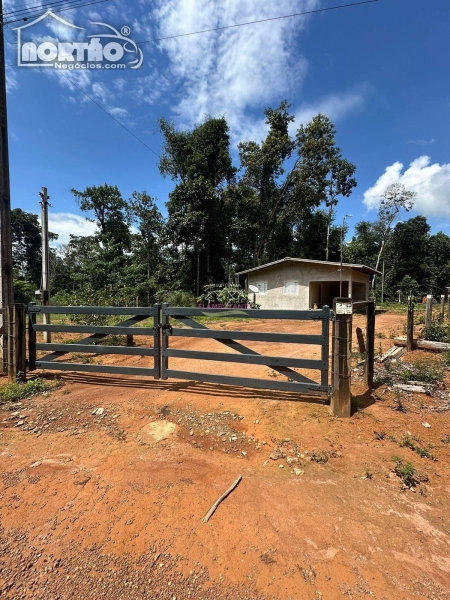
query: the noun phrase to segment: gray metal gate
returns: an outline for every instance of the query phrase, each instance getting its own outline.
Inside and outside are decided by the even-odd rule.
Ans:
[[[29,319],[29,370],[41,369],[152,376],[156,379],[166,379],[171,378],[256,388],[304,393],[319,392],[330,395],[329,374],[329,324],[334,313],[326,306],[321,310],[304,310],[207,309],[170,307],[166,304],[158,305],[146,308],[108,307],[38,306],[31,303],[28,307]],[[266,320],[321,321],[321,334],[281,333],[211,329],[193,318],[212,316],[234,319],[238,318]],[[273,380],[177,370],[170,368],[170,358],[182,358],[254,365],[264,365],[285,376],[287,381]],[[71,352],[96,354],[135,355],[153,357],[153,368],[61,362],[55,360]],[[236,340],[318,345],[321,349],[321,359],[261,355]],[[37,324],[37,314],[84,315],[130,315],[129,319],[115,325]],[[228,353],[170,348],[169,343],[170,337],[190,337],[216,340],[236,352]],[[153,347],[143,347],[98,345],[99,341],[111,334],[153,337]],[[73,344],[51,343],[36,343],[36,333],[44,331],[63,333],[87,333],[87,337]],[[294,370],[295,368],[320,371],[320,381],[315,381]],[[153,326],[139,327],[135,325],[149,318],[153,318]],[[45,357],[36,359],[36,351],[51,351]],[[172,325],[171,320],[183,323],[183,328]]]
[[[41,369],[107,373],[148,376],[152,376],[156,379],[160,379],[160,305],[156,304],[152,307],[134,308],[128,307],[40,306],[28,304],[29,320],[29,370]],[[56,359],[71,352],[92,353],[104,355],[110,354],[121,355],[133,355],[153,357],[153,368],[55,362]],[[36,324],[37,314],[90,315],[130,315],[129,319],[113,326],[90,325]],[[99,341],[112,334],[153,337],[153,347],[111,346],[96,345]],[[91,334],[74,344],[36,343],[36,333],[42,331]],[[133,327],[138,323],[146,320],[153,317],[153,327]],[[36,351],[53,351],[41,359],[36,360]]]
[[[173,378],[257,388],[307,393],[312,391],[330,394],[329,377],[329,325],[332,312],[326,305],[322,310],[291,310],[211,309],[169,307],[166,303],[162,305],[162,332],[161,379]],[[323,329],[319,335],[219,330],[211,329],[196,321],[192,317],[207,317],[218,316],[228,318],[253,318],[267,320],[320,321]],[[169,367],[170,358],[187,358],[191,359],[264,365],[286,376],[289,381],[280,381],[174,370]],[[235,340],[306,344],[319,345],[321,349],[321,359],[296,358],[262,355]],[[170,337],[191,337],[216,340],[240,354],[177,349],[169,348]],[[320,371],[320,382],[312,380],[292,369],[299,368]],[[185,328],[171,326],[171,319],[178,320]]]

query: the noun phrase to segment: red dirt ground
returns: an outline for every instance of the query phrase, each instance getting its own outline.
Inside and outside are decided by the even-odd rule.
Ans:
[[[62,387],[55,392],[25,401],[0,415],[0,596],[5,598],[70,599],[271,599],[332,600],[346,598],[450,600],[449,444],[444,441],[450,432],[449,412],[438,412],[439,402],[425,394],[403,399],[407,412],[396,411],[395,397],[381,385],[368,394],[356,372],[353,389],[357,410],[349,420],[330,417],[328,406],[319,398],[299,398],[294,394],[179,381],[161,381],[132,377],[64,373]],[[393,454],[413,463],[428,482],[405,490],[393,470]],[[217,367],[221,372],[247,376],[270,376],[267,368],[230,364]],[[438,459],[424,458],[388,438],[402,439],[409,432]],[[401,333],[404,317],[385,315],[377,317],[377,332]],[[201,520],[216,499],[241,475],[242,481],[205,524]],[[177,340],[174,346],[221,351],[214,340]],[[243,329],[287,331],[291,324],[254,322],[238,324]],[[149,358],[101,357],[103,363],[145,365]],[[200,366],[180,360],[176,367],[215,372],[216,363]],[[384,351],[390,347],[391,339],[376,339]],[[269,351],[269,346],[245,343],[255,349]],[[149,434],[162,431],[164,439],[157,441]],[[272,355],[284,350],[279,344],[271,346]],[[103,415],[91,414],[98,406],[104,409]],[[269,458],[278,449],[283,458]],[[298,329],[313,331],[312,323]]]

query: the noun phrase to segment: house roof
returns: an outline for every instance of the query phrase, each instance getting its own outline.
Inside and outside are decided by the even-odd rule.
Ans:
[[[334,266],[340,266],[341,262],[335,262],[314,260],[297,258],[285,257],[285,258],[236,273],[236,275],[241,275],[253,272],[278,265],[287,262],[294,262],[311,264],[315,265]],[[342,266],[361,272],[368,274],[380,274],[380,272],[370,267],[360,264],[343,263]]]

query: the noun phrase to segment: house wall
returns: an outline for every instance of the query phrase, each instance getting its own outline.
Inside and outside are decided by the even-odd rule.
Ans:
[[[327,290],[330,283],[340,282],[340,274],[337,265],[317,265],[310,263],[286,263],[248,273],[248,285],[267,284],[267,293],[256,293],[256,302],[266,309],[275,309],[279,308],[290,309],[308,309],[313,307],[313,303],[317,301],[317,283],[323,282],[323,290]],[[347,282],[343,287],[345,292],[352,294],[352,284],[356,281],[355,291],[359,300],[368,298],[369,287],[369,275],[355,271],[347,267],[343,267],[342,278],[343,282]],[[285,293],[285,283],[291,281],[298,281],[297,294]],[[365,292],[366,298],[359,297]]]

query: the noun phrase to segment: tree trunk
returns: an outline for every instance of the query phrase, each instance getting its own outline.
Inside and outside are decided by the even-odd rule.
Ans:
[[[383,250],[384,250],[385,242],[385,240],[383,239],[380,250],[378,256],[376,264],[375,270],[378,270],[379,264]],[[376,275],[374,274],[372,281],[372,290],[374,290],[375,282]]]

